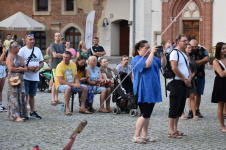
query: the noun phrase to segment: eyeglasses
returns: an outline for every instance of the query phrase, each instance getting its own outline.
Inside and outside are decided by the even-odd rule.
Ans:
[[[188,43],[188,40],[183,40],[185,41],[179,41],[181,42]]]

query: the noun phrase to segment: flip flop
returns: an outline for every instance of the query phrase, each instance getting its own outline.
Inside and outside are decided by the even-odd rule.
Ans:
[[[105,109],[99,109],[99,112],[104,113],[109,113],[109,111]]]

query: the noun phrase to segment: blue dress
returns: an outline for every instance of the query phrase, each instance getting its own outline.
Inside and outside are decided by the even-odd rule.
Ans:
[[[154,57],[153,60],[152,65],[148,68],[143,68],[147,65],[145,63],[147,59],[148,58],[143,58],[133,70],[134,78],[133,85],[133,89],[135,95],[137,93],[137,89],[139,73],[141,73],[140,83],[138,91],[138,103],[151,103],[162,102],[161,88],[160,81],[159,69],[161,68],[161,59]],[[132,65],[131,63],[132,69],[142,57],[139,54],[132,59]]]

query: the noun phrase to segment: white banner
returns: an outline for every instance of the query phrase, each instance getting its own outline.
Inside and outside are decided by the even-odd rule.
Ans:
[[[95,15],[95,10],[91,12],[90,12],[87,17],[86,21],[86,25],[85,40],[86,47],[87,49],[91,48],[92,44],[93,31],[93,27]]]

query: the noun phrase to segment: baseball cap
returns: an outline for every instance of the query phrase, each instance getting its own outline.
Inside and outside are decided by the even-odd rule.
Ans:
[[[49,55],[45,55],[44,58],[45,60],[51,57]]]

